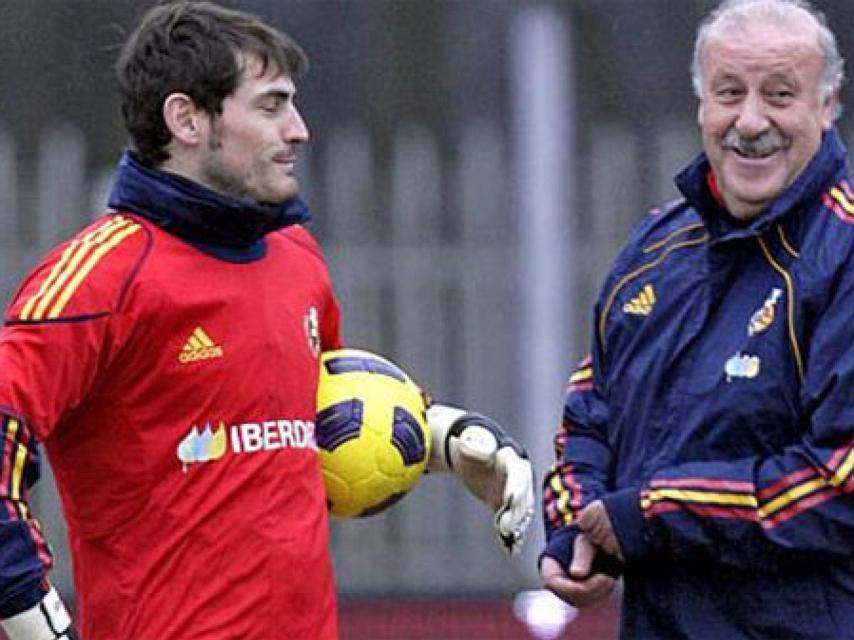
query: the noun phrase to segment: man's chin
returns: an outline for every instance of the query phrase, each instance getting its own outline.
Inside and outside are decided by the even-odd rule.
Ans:
[[[721,190],[724,200],[733,215],[741,219],[748,219],[760,212],[783,192],[787,186],[784,181],[775,176],[770,179],[739,180],[728,188],[724,186]]]
[[[262,194],[258,194],[258,196],[254,198],[258,203],[275,206],[280,206],[298,197],[299,193],[299,189],[296,187],[276,191],[272,191]]]
[[[748,194],[741,194],[724,198],[728,210],[734,217],[740,220],[749,220],[762,213],[777,195],[771,195],[764,193],[750,193]]]

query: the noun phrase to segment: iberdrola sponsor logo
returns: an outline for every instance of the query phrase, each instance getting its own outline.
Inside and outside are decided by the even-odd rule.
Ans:
[[[213,461],[222,458],[226,450],[225,425],[220,421],[219,427],[214,434],[208,422],[203,431],[199,432],[198,426],[194,425],[189,434],[182,439],[177,448],[177,454],[185,472],[189,464]]]
[[[314,421],[294,419],[273,419],[254,422],[245,422],[232,425],[227,429],[223,420],[214,431],[209,421],[201,432],[197,425],[193,425],[189,433],[179,442],[176,452],[185,473],[190,464],[217,461],[224,457],[230,448],[232,455],[242,455],[284,449],[317,449]]]

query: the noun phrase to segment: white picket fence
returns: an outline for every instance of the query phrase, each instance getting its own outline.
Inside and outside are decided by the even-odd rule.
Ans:
[[[343,308],[345,341],[392,356],[440,400],[474,408],[497,417],[537,455],[537,468],[544,468],[551,432],[559,417],[563,379],[553,380],[553,419],[547,424],[529,424],[521,413],[519,397],[528,380],[518,348],[524,283],[519,276],[524,257],[515,240],[528,214],[520,204],[508,136],[495,122],[475,121],[461,127],[451,144],[417,123],[403,124],[385,154],[378,149],[369,131],[355,124],[330,131],[315,145],[302,167],[305,198],[313,207],[317,232],[325,249]],[[521,560],[502,561],[492,539],[490,515],[451,477],[426,477],[411,496],[386,513],[364,520],[332,523],[332,539],[338,582],[344,594],[495,593],[529,587],[536,581],[533,560],[542,542],[539,523]],[[670,175],[692,152],[695,133],[681,122],[654,134],[655,169],[640,171],[638,133],[598,123],[582,136],[584,153],[575,182],[584,188],[570,196],[566,211],[579,242],[564,249],[565,269],[574,270],[577,290],[554,293],[571,298],[572,315],[565,322],[574,327],[571,344],[555,344],[553,351],[567,373],[585,346],[590,304],[608,263],[630,227],[646,207],[639,194],[659,200],[671,197]],[[24,164],[12,134],[0,130],[0,294],[7,299],[17,281],[45,250],[103,210],[112,167],[89,168],[85,139],[72,125],[47,127],[32,164]],[[69,565],[58,501],[50,481],[41,483],[34,496],[35,508],[58,553],[57,583],[70,591]]]
[[[475,121],[463,125],[451,143],[416,123],[401,125],[391,146],[381,152],[369,131],[353,123],[331,131],[313,146],[301,168],[305,197],[314,210],[316,231],[326,251],[343,312],[346,343],[378,351],[396,360],[439,400],[477,409],[498,418],[532,452],[539,472],[549,463],[551,435],[560,415],[563,377],[549,382],[550,419],[534,425],[525,414],[520,399],[531,378],[520,352],[524,291],[534,283],[521,281],[526,259],[516,240],[530,213],[521,207],[507,133],[492,121]],[[538,521],[522,558],[503,561],[492,540],[491,517],[452,477],[426,477],[409,497],[385,513],[364,520],[332,521],[332,540],[338,582],[342,593],[367,595],[443,593],[486,594],[530,588],[537,581],[533,562],[543,541]],[[567,374],[586,347],[592,302],[611,259],[635,221],[652,205],[675,197],[671,176],[694,154],[698,140],[691,121],[661,123],[639,132],[604,122],[591,123],[579,135],[576,192],[568,195],[567,214],[574,241],[561,253],[566,269],[575,273],[573,289],[553,293],[570,301],[566,324],[572,328],[567,342],[554,344],[553,354]],[[0,128],[0,294],[7,299],[20,279],[44,251],[103,209],[113,167],[88,168],[85,140],[71,125],[46,128],[32,164],[23,163],[13,135]],[[32,500],[57,553],[56,583],[70,593],[70,571],[61,512],[47,468],[47,480],[39,483]]]

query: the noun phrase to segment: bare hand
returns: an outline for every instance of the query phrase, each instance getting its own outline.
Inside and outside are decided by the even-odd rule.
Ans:
[[[582,533],[575,538],[572,562],[568,574],[557,561],[548,557],[543,557],[540,568],[540,574],[543,585],[563,600],[578,608],[582,608],[591,605],[609,595],[616,584],[616,580],[610,576],[599,573],[590,575],[590,573],[597,550],[588,538]]]
[[[600,500],[596,500],[585,506],[579,514],[577,522],[579,526],[593,544],[599,547],[606,553],[614,556],[623,562],[624,558],[619,543],[615,534],[606,508]]]

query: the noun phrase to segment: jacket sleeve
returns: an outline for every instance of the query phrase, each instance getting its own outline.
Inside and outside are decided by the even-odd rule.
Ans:
[[[846,272],[834,288],[829,302],[822,308],[806,346],[800,402],[802,408],[801,439],[784,449],[753,457],[723,461],[688,462],[660,470],[639,487],[630,487],[607,495],[604,500],[619,542],[628,561],[640,559],[662,549],[673,555],[707,553],[724,563],[746,567],[768,566],[770,562],[854,556],[854,390],[854,326],[851,306],[854,299],[854,275]]]
[[[605,434],[607,408],[599,390],[599,377],[596,373],[597,365],[592,356],[587,355],[570,377],[566,393],[562,420],[554,439],[556,462],[546,471],[543,488],[543,516],[546,533],[546,547],[543,553],[555,559],[565,567],[571,563],[573,542],[578,532],[575,522],[578,512],[591,501],[604,495],[608,488],[612,454]]]
[[[0,620],[36,605],[48,590],[47,575],[53,563],[51,552],[42,534],[39,523],[33,518],[28,505],[28,493],[31,486],[38,480],[40,472],[40,453],[37,443],[24,420],[0,413],[0,429],[2,433],[2,450],[0,454]]]
[[[592,346],[589,354],[585,356],[570,377],[566,392],[561,423],[554,438],[555,462],[545,473],[543,487],[543,515],[546,537],[546,546],[542,554],[552,557],[566,567],[571,563],[574,540],[580,530],[575,522],[578,514],[587,504],[606,495],[612,488],[613,453],[608,436],[608,422],[609,412],[605,392],[605,376],[602,345],[596,326],[610,292],[633,263],[635,253],[650,225],[655,223],[656,216],[647,216],[633,231],[628,241],[616,258],[610,272],[602,285],[595,308]],[[593,570],[618,575],[620,568],[615,558],[599,555],[594,562]]]

